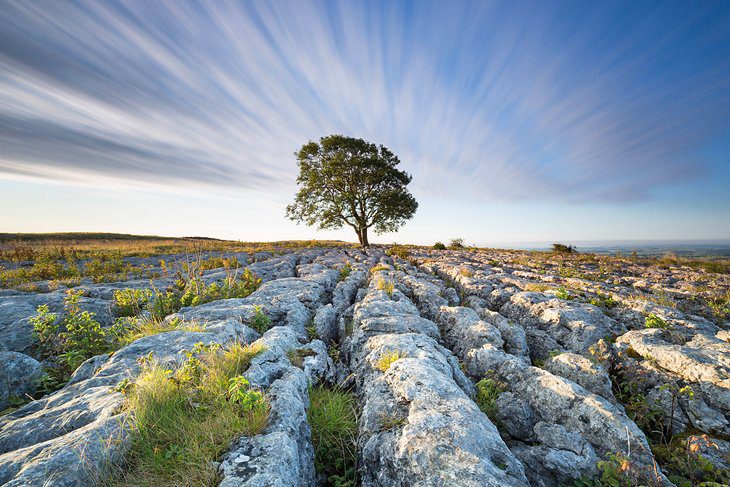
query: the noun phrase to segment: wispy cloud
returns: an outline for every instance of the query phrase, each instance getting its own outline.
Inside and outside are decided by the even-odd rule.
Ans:
[[[598,8],[586,3],[386,2],[173,2],[10,2],[0,12],[0,172],[12,176],[88,180],[95,175],[162,185],[259,188],[289,192],[296,173],[292,153],[304,141],[334,132],[356,135],[385,144],[399,154],[421,194],[482,199],[627,202],[649,198],[652,191],[702,176],[716,161],[698,158],[699,149],[730,131],[730,32],[717,13],[728,15],[728,5],[699,3],[676,8],[610,3]]]

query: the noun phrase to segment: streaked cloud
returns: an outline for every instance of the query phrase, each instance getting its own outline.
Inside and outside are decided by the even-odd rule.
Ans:
[[[0,174],[13,176],[90,181],[97,177],[183,187],[254,188],[290,193],[296,173],[292,154],[303,142],[330,133],[347,133],[385,144],[398,153],[421,195],[511,201],[630,202],[649,198],[655,190],[707,176],[716,166],[727,163],[701,157],[703,147],[730,133],[730,34],[727,4],[699,2],[678,6],[610,2],[598,7],[589,2],[302,2],[167,1],[77,2],[47,1],[5,3],[0,16]]]

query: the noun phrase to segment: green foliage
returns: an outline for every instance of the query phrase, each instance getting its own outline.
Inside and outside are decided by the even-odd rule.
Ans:
[[[265,427],[270,411],[262,392],[252,388],[243,376],[251,361],[262,349],[258,347],[233,344],[225,350],[218,345],[205,346],[201,342],[191,351],[187,351],[185,364],[175,370],[167,369],[152,359],[144,363],[142,372],[134,384],[116,388],[126,396],[126,406],[133,413],[130,418],[132,435],[131,449],[126,455],[127,469],[117,472],[114,484],[140,486],[213,485],[217,479],[215,463],[237,435],[256,435]]]
[[[36,315],[28,320],[34,329],[34,336],[38,339],[40,356],[57,357],[60,364],[68,376],[84,361],[90,357],[108,352],[112,349],[112,341],[108,334],[94,318],[94,313],[81,310],[80,303],[81,293],[68,289],[64,304],[64,312],[59,322],[57,314],[51,313],[46,305],[39,306]]]
[[[338,281],[344,281],[350,274],[352,270],[352,268],[349,264],[345,264],[339,271],[339,276]]]
[[[618,302],[614,300],[612,296],[607,294],[597,293],[597,296],[590,298],[588,302],[593,305],[598,307],[607,308],[605,309],[616,307],[618,304]]]
[[[649,328],[670,329],[672,326],[660,317],[654,314],[648,314],[645,319],[645,328]]]
[[[552,251],[556,253],[570,254],[575,253],[577,252],[576,247],[571,245],[567,245],[560,243],[553,243],[552,246]]]
[[[120,252],[109,252],[111,253],[100,254],[95,256],[84,265],[84,273],[97,283],[119,280],[123,280],[130,268],[125,266]]]
[[[248,324],[251,328],[262,334],[266,332],[271,326],[271,321],[269,317],[265,314],[260,306],[254,306],[254,315],[251,320]]]
[[[407,259],[410,254],[408,248],[404,246],[400,245],[392,245],[386,252],[387,255],[403,259]]]
[[[247,297],[261,285],[262,280],[247,268],[239,276],[236,269],[229,270],[222,283],[214,282],[206,286],[201,279],[202,271],[197,267],[189,270],[188,274],[179,274],[176,286],[163,291],[155,289],[153,296],[149,303],[149,310],[154,319],[161,320],[170,314],[175,313],[183,307],[195,306],[216,300]]]
[[[667,444],[654,445],[652,449],[658,461],[664,465],[665,472],[669,479],[679,487],[690,487],[696,485],[730,485],[730,471],[716,467],[713,463],[706,459],[700,452],[703,448],[712,449],[718,446],[706,435],[684,435],[677,435]]]
[[[175,290],[167,290],[163,291],[155,290],[154,296],[149,303],[149,311],[154,320],[161,321],[167,316],[179,310],[182,306],[180,297],[180,293]]]
[[[570,300],[571,298],[569,291],[562,287],[557,290],[555,294],[557,298],[565,300]]]
[[[307,413],[312,432],[312,440],[315,452],[315,464],[317,471],[325,476],[329,485],[336,487],[354,487],[357,483],[356,457],[357,451],[357,424],[358,418],[355,396],[351,393],[338,388],[332,389],[320,386],[309,389],[310,405]]]
[[[400,162],[397,156],[383,146],[378,146],[360,139],[338,135],[331,135],[320,138],[319,143],[311,141],[303,146],[296,154],[299,170],[297,181],[300,187],[293,204],[287,207],[286,214],[291,220],[317,226],[321,229],[335,229],[348,225],[356,231],[360,245],[368,246],[367,230],[372,227],[377,234],[395,231],[415,214],[418,204],[406,188],[412,179],[410,175],[397,169]]]
[[[37,314],[29,319],[29,324],[34,328],[34,336],[39,343],[40,354],[46,357],[56,355],[61,352],[58,334],[58,315],[54,313],[50,313],[48,305],[43,304],[37,307]]]
[[[433,245],[433,249],[436,250],[446,250],[446,246],[441,242],[437,242]]]
[[[493,423],[497,423],[496,412],[497,414],[496,401],[500,394],[507,390],[506,386],[497,380],[492,378],[482,378],[476,385],[476,403],[482,412],[484,412],[490,419]]]
[[[584,478],[577,480],[573,483],[573,487],[633,487],[637,485],[643,485],[643,483],[635,483],[632,477],[631,466],[631,462],[621,453],[610,453],[605,460],[601,460],[596,464],[600,474],[594,478]]]
[[[114,291],[113,300],[116,315],[122,317],[131,316],[135,316],[141,313],[147,306],[153,292],[148,289],[140,289],[126,288],[124,289],[118,289]]]
[[[449,243],[448,248],[452,250],[456,250],[463,249],[464,247],[464,239],[462,238],[452,238]]]

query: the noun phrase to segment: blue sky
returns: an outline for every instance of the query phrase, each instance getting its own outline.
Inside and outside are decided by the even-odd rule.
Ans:
[[[352,135],[386,145],[400,157],[403,168],[413,175],[411,189],[421,205],[415,218],[398,232],[371,240],[427,243],[459,236],[476,243],[566,240],[685,239],[730,239],[730,2],[397,2],[212,1],[190,2],[109,2],[23,1],[3,3],[0,23],[0,231],[108,231],[172,235],[199,235],[255,240],[317,237],[355,240],[351,230],[321,232],[286,221],[283,210],[295,194],[295,150],[308,140],[332,133]]]

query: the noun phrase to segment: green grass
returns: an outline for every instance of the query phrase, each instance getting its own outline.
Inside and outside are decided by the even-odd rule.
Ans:
[[[376,284],[376,288],[385,292],[388,296],[392,297],[394,293],[395,287],[394,282],[388,279],[379,278]]]
[[[339,487],[354,487],[357,482],[356,462],[358,422],[357,407],[354,395],[350,392],[336,388],[332,389],[322,386],[317,386],[309,389],[310,403],[308,414],[308,419],[312,432],[312,437],[315,453],[315,464],[317,471],[326,477],[328,485]]]
[[[126,456],[127,468],[117,473],[110,485],[129,486],[169,486],[190,485],[198,486],[215,485],[218,479],[215,463],[237,435],[256,435],[262,431],[268,420],[269,406],[261,392],[250,387],[242,375],[262,348],[251,345],[233,344],[226,349],[198,344],[193,351],[188,352],[186,363],[176,370],[167,369],[153,360],[144,364],[141,374],[133,384],[120,389],[127,395],[126,406],[132,414],[130,422],[132,434],[131,448]]]
[[[671,325],[664,320],[660,317],[654,314],[648,314],[645,319],[645,328],[671,329]]]
[[[145,317],[125,317],[116,319],[115,326],[117,347],[120,348],[143,337],[171,331],[179,330],[199,332],[205,331],[205,327],[199,323],[194,321],[187,321],[177,318],[163,321]]]

